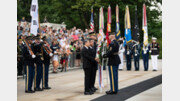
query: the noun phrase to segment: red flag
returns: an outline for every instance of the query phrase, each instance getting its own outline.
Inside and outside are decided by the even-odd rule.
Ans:
[[[106,34],[107,46],[109,46],[110,42],[111,42],[109,38],[109,32],[111,32],[111,7],[109,5],[108,9],[108,13],[107,24],[107,30]]]

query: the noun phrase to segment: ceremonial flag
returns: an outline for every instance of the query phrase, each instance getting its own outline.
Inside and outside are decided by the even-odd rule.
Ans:
[[[91,17],[90,24],[90,28],[91,32],[94,32],[94,26],[93,13],[93,6],[91,9]]]
[[[119,8],[117,4],[116,7],[116,35],[115,36],[117,41],[119,39],[121,35],[120,34],[120,30],[119,17]]]
[[[136,5],[135,12],[135,23],[134,27],[133,36],[132,37],[134,41],[139,41],[139,35],[140,37],[139,30],[138,20],[137,11],[137,7]]]
[[[103,33],[104,25],[104,19],[103,8],[101,7],[99,11],[99,27],[98,42],[98,46],[96,56],[96,58],[100,58],[100,49],[102,48],[102,44],[104,37],[104,31]],[[99,62],[98,65],[99,69],[98,67],[99,75],[99,87],[102,92],[102,87],[104,87],[103,82],[103,78],[102,80],[103,76],[103,67],[101,62]]]
[[[31,18],[31,26],[30,33],[35,35],[36,37],[37,33],[37,32],[39,25],[38,19],[39,21],[38,14],[38,0],[32,0],[30,12]]]
[[[107,45],[108,47],[110,43],[109,36],[109,32],[111,32],[111,7],[109,5],[108,9],[108,13],[107,24],[107,30],[106,35]]]
[[[124,45],[129,43],[130,42],[132,38],[131,37],[131,28],[130,19],[129,8],[130,7],[126,6],[125,17],[125,40]]]
[[[148,34],[147,21],[146,10],[146,6],[147,5],[143,4],[143,17],[142,24],[143,28],[142,29],[144,33],[144,37],[143,42],[144,46],[147,46],[148,44]]]

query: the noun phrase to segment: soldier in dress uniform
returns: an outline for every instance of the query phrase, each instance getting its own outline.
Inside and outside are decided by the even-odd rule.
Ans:
[[[22,54],[23,56],[23,48],[22,39],[20,39],[18,40],[17,51],[17,60],[18,64],[17,67],[18,71],[18,75],[22,75],[23,70],[23,66],[24,60]]]
[[[119,44],[118,43],[115,39],[115,33],[109,33],[109,38],[111,41],[111,43],[109,45],[109,49],[106,54],[103,55],[103,58],[108,58],[108,66],[109,72],[110,84],[110,88],[112,88],[108,91],[106,91],[106,94],[117,94],[118,90],[118,67],[120,63],[120,59],[118,55],[119,48]]]
[[[124,54],[124,50],[125,51],[123,44],[123,38],[120,38],[119,43],[120,44],[119,49],[119,55],[121,62],[121,64],[119,66],[119,70],[123,70],[123,65],[124,67],[123,62],[124,58],[123,60],[124,56],[123,58]]]
[[[129,43],[125,45],[125,49],[126,61],[126,66],[128,71],[132,70],[131,69],[131,60],[132,52],[131,43]]]
[[[159,44],[156,42],[157,38],[153,37],[152,38],[152,43],[150,45],[150,49],[151,57],[152,61],[153,71],[157,71],[158,70],[157,65],[158,59],[157,61],[159,54]]]
[[[42,79],[43,83],[42,81],[43,89],[51,89],[51,87],[49,87],[48,83],[49,79],[48,81],[49,72],[50,60],[53,54],[52,53],[52,49],[51,51],[50,46],[46,40],[46,36],[45,36],[42,38],[43,42],[43,60],[44,58],[43,63],[43,81]]]
[[[31,36],[27,36],[29,37],[25,37],[27,38],[25,39],[24,40],[23,55],[25,64],[27,65],[26,68],[26,72],[25,87],[25,92],[28,93],[33,93],[36,91],[32,90],[32,89],[34,74],[34,67],[35,69],[34,64],[34,59],[36,56],[35,57],[34,52],[31,39],[33,38]]]
[[[96,41],[96,37],[95,34],[96,36],[95,32],[91,32],[90,34],[89,32],[90,38],[90,44],[89,48],[91,53],[94,59],[96,56],[96,51],[97,45],[95,41]],[[95,85],[96,76],[97,68],[98,70],[97,65],[98,67],[97,61],[93,61],[91,65],[92,65],[92,73],[91,78],[92,76],[91,83],[91,89],[94,93],[97,89],[98,90],[94,85]]]
[[[134,61],[135,71],[139,71],[139,61],[141,48],[139,42],[140,41],[136,42],[135,43],[133,46],[133,53]]]
[[[34,87],[35,91],[43,91],[42,87],[41,89],[40,86],[41,82],[43,73],[43,58],[42,54],[43,56],[42,52],[43,54],[43,49],[42,44],[40,40],[40,36],[38,35],[34,37],[35,41],[34,46],[34,51],[36,56],[35,61],[35,79],[34,83],[35,81],[35,86]]]
[[[144,71],[148,71],[149,63],[149,51],[150,49],[149,44],[145,46],[142,42],[143,45],[141,46],[143,47],[142,50],[142,54],[144,67]]]

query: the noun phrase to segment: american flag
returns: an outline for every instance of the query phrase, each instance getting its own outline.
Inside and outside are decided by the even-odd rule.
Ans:
[[[94,32],[94,26],[93,13],[93,6],[91,9],[91,15],[90,26],[91,32]]]

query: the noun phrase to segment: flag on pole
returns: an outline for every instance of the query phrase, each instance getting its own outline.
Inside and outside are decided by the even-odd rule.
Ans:
[[[134,41],[139,41],[139,35],[140,37],[139,30],[138,18],[137,13],[137,7],[136,5],[135,12],[135,23],[134,27],[133,36],[132,37]]]
[[[102,44],[104,37],[104,31],[103,33],[104,25],[104,19],[103,8],[101,7],[99,11],[99,27],[98,42],[98,46],[96,56],[96,58],[100,58],[100,49],[102,48]],[[101,61],[98,65],[99,69],[98,67],[99,77],[99,86],[101,92],[103,87],[104,87],[103,81],[102,77],[103,79],[103,67]]]
[[[142,22],[144,22],[142,24],[143,28],[142,29],[144,33],[143,43],[145,47],[146,46],[148,45],[148,34],[147,21],[146,10],[146,6],[147,5],[143,4],[143,18]]]
[[[94,32],[94,26],[93,13],[93,7],[91,7],[91,17],[90,24],[90,28],[91,32]]]
[[[36,36],[37,35],[37,31],[39,27],[39,24],[38,19],[39,21],[38,14],[38,0],[32,0],[30,12],[31,18],[31,26],[30,33],[35,35]]]
[[[108,47],[110,43],[109,36],[109,32],[111,32],[111,7],[109,5],[108,9],[108,13],[107,24],[107,30],[106,35],[107,45]]]
[[[121,35],[120,34],[120,30],[119,17],[119,8],[117,4],[116,7],[116,32],[115,30],[116,34],[115,36],[116,38],[117,41],[119,39]]]
[[[127,43],[131,42],[131,38],[132,40],[131,35],[131,28],[130,19],[129,8],[130,7],[126,6],[125,17],[125,40],[124,45],[129,44]]]

